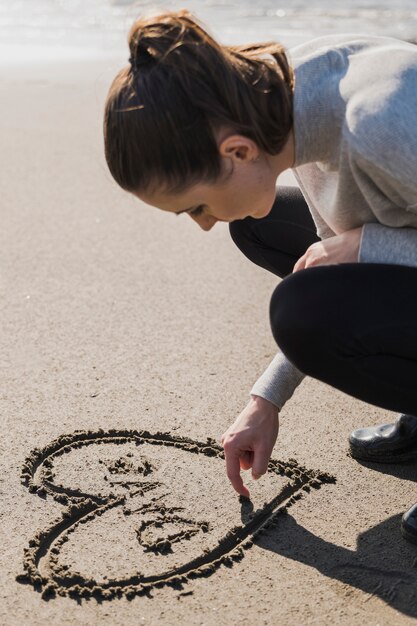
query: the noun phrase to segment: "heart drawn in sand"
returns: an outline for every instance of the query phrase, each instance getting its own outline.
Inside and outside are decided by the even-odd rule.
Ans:
[[[148,594],[156,587],[167,585],[180,589],[190,578],[210,575],[221,565],[230,566],[241,558],[260,532],[278,523],[279,515],[309,490],[334,481],[334,477],[301,467],[294,461],[283,462],[271,460],[266,474],[253,491],[257,494],[252,502],[235,496],[225,476],[223,449],[211,439],[204,443],[163,433],[152,434],[146,431],[111,430],[94,432],[77,431],[70,435],[63,435],[43,448],[34,450],[26,460],[22,472],[22,482],[30,491],[46,500],[50,497],[65,506],[62,517],[47,529],[38,531],[25,551],[23,573],[17,577],[19,582],[32,584],[45,599],[59,595],[80,598],[110,599],[123,596],[130,599],[137,595]]]

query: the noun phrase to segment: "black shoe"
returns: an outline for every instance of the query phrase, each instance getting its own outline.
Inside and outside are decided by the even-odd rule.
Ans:
[[[403,462],[417,459],[417,417],[410,415],[401,415],[395,423],[379,425],[373,427],[363,428],[353,431],[349,438],[351,456],[360,460],[382,463],[388,463]]]
[[[401,525],[401,533],[404,538],[414,543],[417,543],[417,504],[415,504],[403,515]]]

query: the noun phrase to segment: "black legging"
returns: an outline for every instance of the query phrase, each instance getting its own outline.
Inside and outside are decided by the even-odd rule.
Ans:
[[[294,264],[310,245],[318,240],[315,227],[306,203],[300,191],[292,187],[280,187],[273,207],[268,216],[262,219],[247,218],[230,224],[230,231],[233,241],[251,261],[281,277],[286,277],[273,292],[270,305],[271,328],[277,344],[290,361],[302,372],[360,399],[385,409],[417,415],[417,268],[395,265],[358,263],[310,268],[291,274]]]

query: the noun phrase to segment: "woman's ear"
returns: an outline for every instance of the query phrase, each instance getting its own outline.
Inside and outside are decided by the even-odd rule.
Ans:
[[[219,152],[221,156],[231,158],[236,162],[249,162],[256,161],[259,157],[260,152],[256,143],[251,139],[243,135],[233,134],[219,141]]]

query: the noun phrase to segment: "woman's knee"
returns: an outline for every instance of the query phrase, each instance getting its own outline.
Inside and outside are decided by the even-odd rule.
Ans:
[[[307,270],[303,270],[287,277],[278,285],[272,295],[270,305],[270,320],[272,333],[277,344],[286,356],[302,371],[307,372],[308,364],[316,350],[320,351],[323,344],[323,338],[326,333],[326,323],[325,316],[326,304],[319,295],[314,274]]]
[[[255,248],[256,238],[253,229],[253,225],[257,221],[249,217],[242,220],[238,220],[234,221],[229,224],[229,231],[232,239],[235,244],[247,257],[251,258],[251,252]]]

